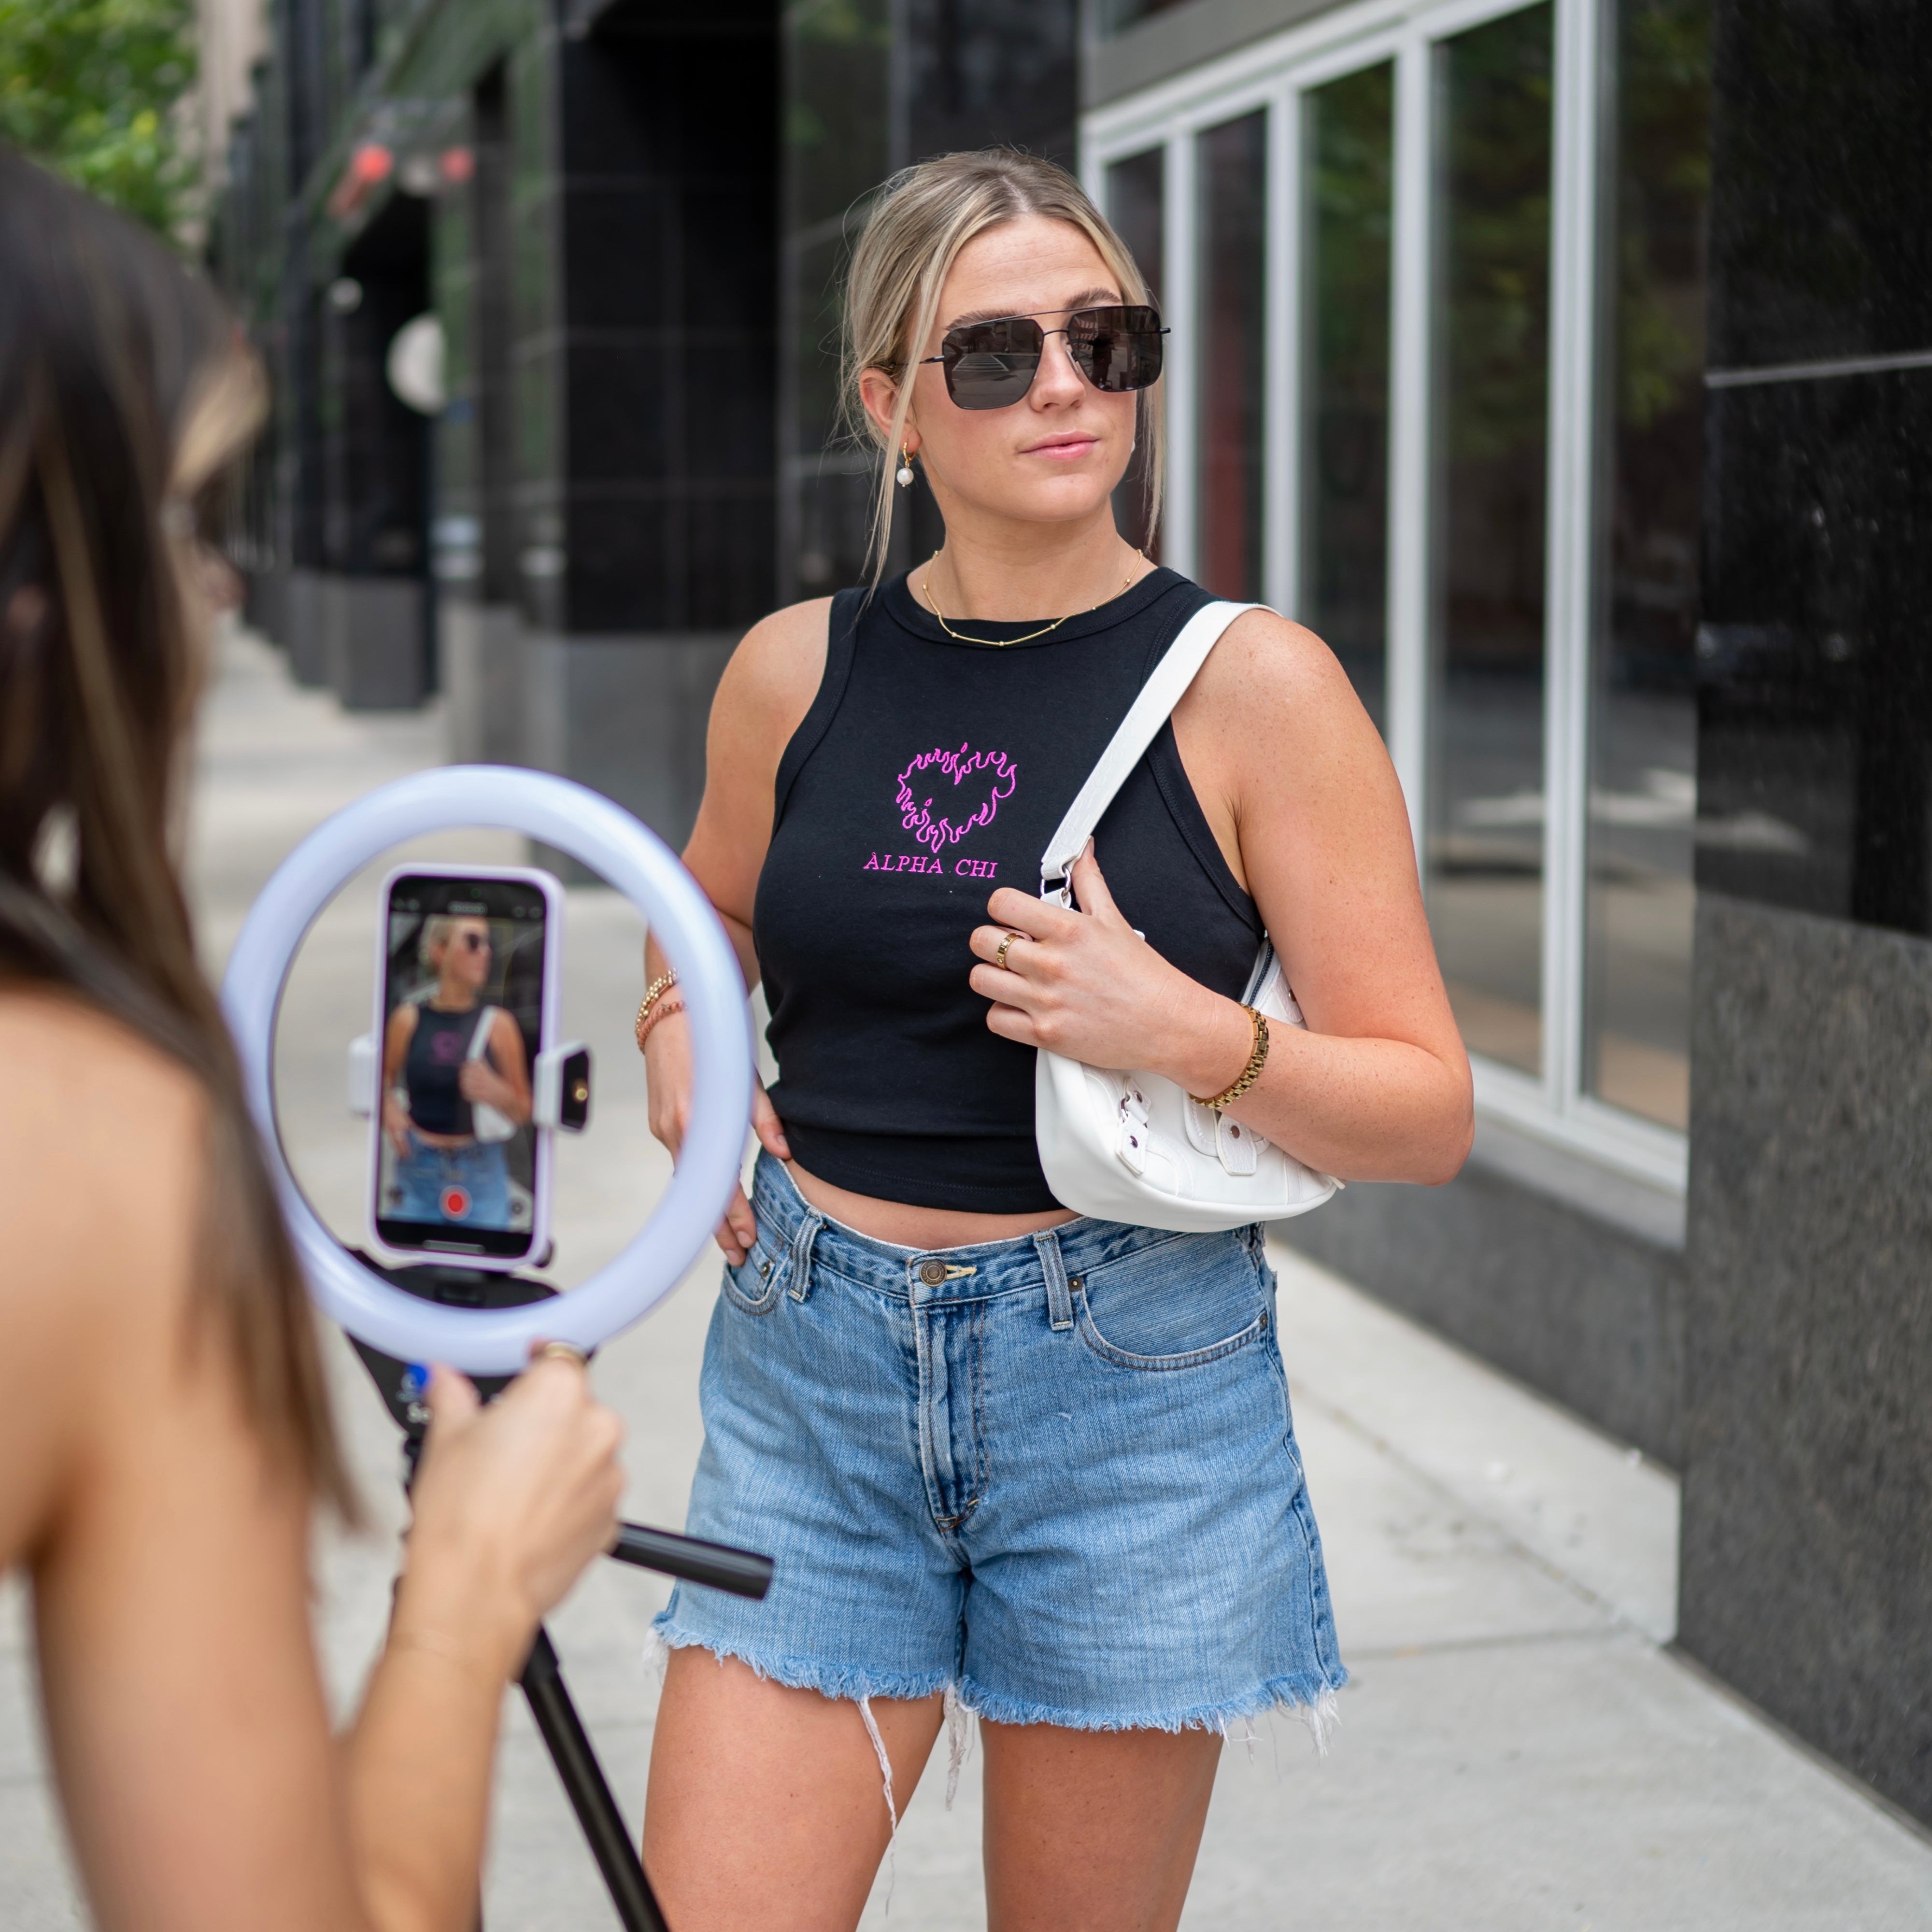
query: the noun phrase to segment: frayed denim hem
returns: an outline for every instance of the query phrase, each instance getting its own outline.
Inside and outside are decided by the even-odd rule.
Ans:
[[[1250,1696],[1228,1702],[1195,1707],[1177,1712],[1125,1714],[1102,1714],[1059,1708],[988,1694],[964,1678],[958,1687],[961,1701],[972,1714],[985,1721],[1017,1725],[1048,1725],[1076,1730],[1099,1732],[1155,1730],[1174,1733],[1186,1730],[1216,1731],[1231,1742],[1230,1725],[1246,1725],[1247,1743],[1252,1756],[1254,1719],[1278,1712],[1304,1725],[1318,1755],[1325,1756],[1339,1720],[1336,1692],[1348,1682],[1345,1671],[1333,1680],[1287,1678],[1270,1680]]]
[[[778,1655],[676,1630],[664,1612],[654,1620],[646,1641],[646,1660],[661,1669],[670,1650],[703,1647],[722,1660],[727,1658],[745,1663],[758,1677],[788,1688],[813,1690],[831,1699],[856,1702],[876,1697],[914,1701],[952,1689],[955,1680],[951,1672],[879,1673],[848,1668],[832,1668],[816,1660]]]

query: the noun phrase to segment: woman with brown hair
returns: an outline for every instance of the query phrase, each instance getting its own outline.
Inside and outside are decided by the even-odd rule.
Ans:
[[[309,1624],[308,1535],[317,1502],[354,1516],[302,1286],[241,1094],[231,1046],[196,960],[176,856],[188,732],[206,665],[210,604],[227,572],[199,538],[212,494],[260,419],[262,379],[219,304],[157,244],[80,194],[0,152],[0,1562],[30,1573],[47,1737],[80,1869],[98,1922],[112,1931],[467,1932],[473,1927],[499,1707],[540,1618],[615,1533],[619,1427],[570,1363],[542,1360],[488,1412],[463,1377],[437,1370],[412,1532],[388,1641],[347,1736],[332,1738]]]
[[[1456,1173],[1473,1131],[1470,1073],[1433,957],[1402,798],[1378,736],[1322,640],[1265,609],[1238,615],[1117,794],[1070,875],[1078,909],[1040,897],[1041,855],[1132,702],[1208,593],[1122,540],[1112,503],[1139,436],[1156,484],[1162,325],[1130,255],[1076,182],[1046,161],[997,150],[925,161],[885,185],[854,251],[846,290],[846,398],[882,463],[874,557],[882,560],[895,491],[922,467],[946,526],[943,548],[902,576],[774,613],[742,640],[712,705],[704,801],[685,856],[768,993],[780,1082],[756,1102],[758,1167],[718,1233],[728,1260],[700,1385],[706,1431],[688,1528],[771,1552],[777,1576],[756,1609],[681,1585],[658,1626],[671,1652],[654,1741],[646,1862],[678,1932],[850,1928],[946,1716],[963,1708],[982,1720],[988,1923],[999,1932],[1168,1932],[1180,1917],[1225,1734],[1276,1709],[1323,1726],[1344,1677],[1314,1515],[1296,1447],[1262,1228],[1189,1234],[1072,1214],[1048,1186],[1034,1138],[1036,1050],[1161,1076],[1322,1174],[1430,1184]],[[686,1024],[652,952],[643,1039],[655,1132],[676,1150],[692,1078]],[[1244,990],[1264,934],[1272,939],[1309,1024],[1269,1029]]]

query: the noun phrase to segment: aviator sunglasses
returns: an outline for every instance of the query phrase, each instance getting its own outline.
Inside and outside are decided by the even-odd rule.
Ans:
[[[941,354],[924,360],[942,364],[948,395],[962,410],[984,410],[1006,407],[1024,398],[1037,374],[1048,335],[1064,335],[1070,357],[1088,381],[1102,392],[1118,394],[1144,389],[1156,380],[1162,371],[1163,329],[1156,310],[1148,304],[1091,308],[1070,312],[1065,327],[1047,330],[1035,316],[1019,316],[959,325],[943,336]]]

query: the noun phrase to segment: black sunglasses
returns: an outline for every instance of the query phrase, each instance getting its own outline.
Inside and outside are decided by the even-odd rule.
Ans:
[[[1021,316],[961,325],[945,333],[940,355],[924,360],[942,364],[949,396],[962,410],[982,410],[1006,407],[1024,398],[1038,372],[1048,335],[1064,334],[1070,358],[1088,381],[1102,392],[1116,394],[1144,389],[1158,379],[1162,371],[1163,329],[1156,310],[1148,304],[1127,304],[1071,311],[1064,328],[1045,329],[1036,317]]]

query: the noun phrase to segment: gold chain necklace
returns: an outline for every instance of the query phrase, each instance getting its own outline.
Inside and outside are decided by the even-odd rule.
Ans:
[[[1046,635],[1078,614],[1089,614],[1111,598],[1103,598],[1087,611],[1068,614],[1033,632],[1012,639],[996,640],[971,638],[953,629],[939,609],[930,588],[930,568],[940,553],[936,551],[928,561],[925,577],[922,579],[922,592],[933,615],[946,634],[957,640],[997,649],[1024,644]],[[1130,565],[1116,597],[1124,593],[1135,581],[1134,569]],[[1134,554],[1138,562],[1146,562],[1144,554],[1136,548]]]

